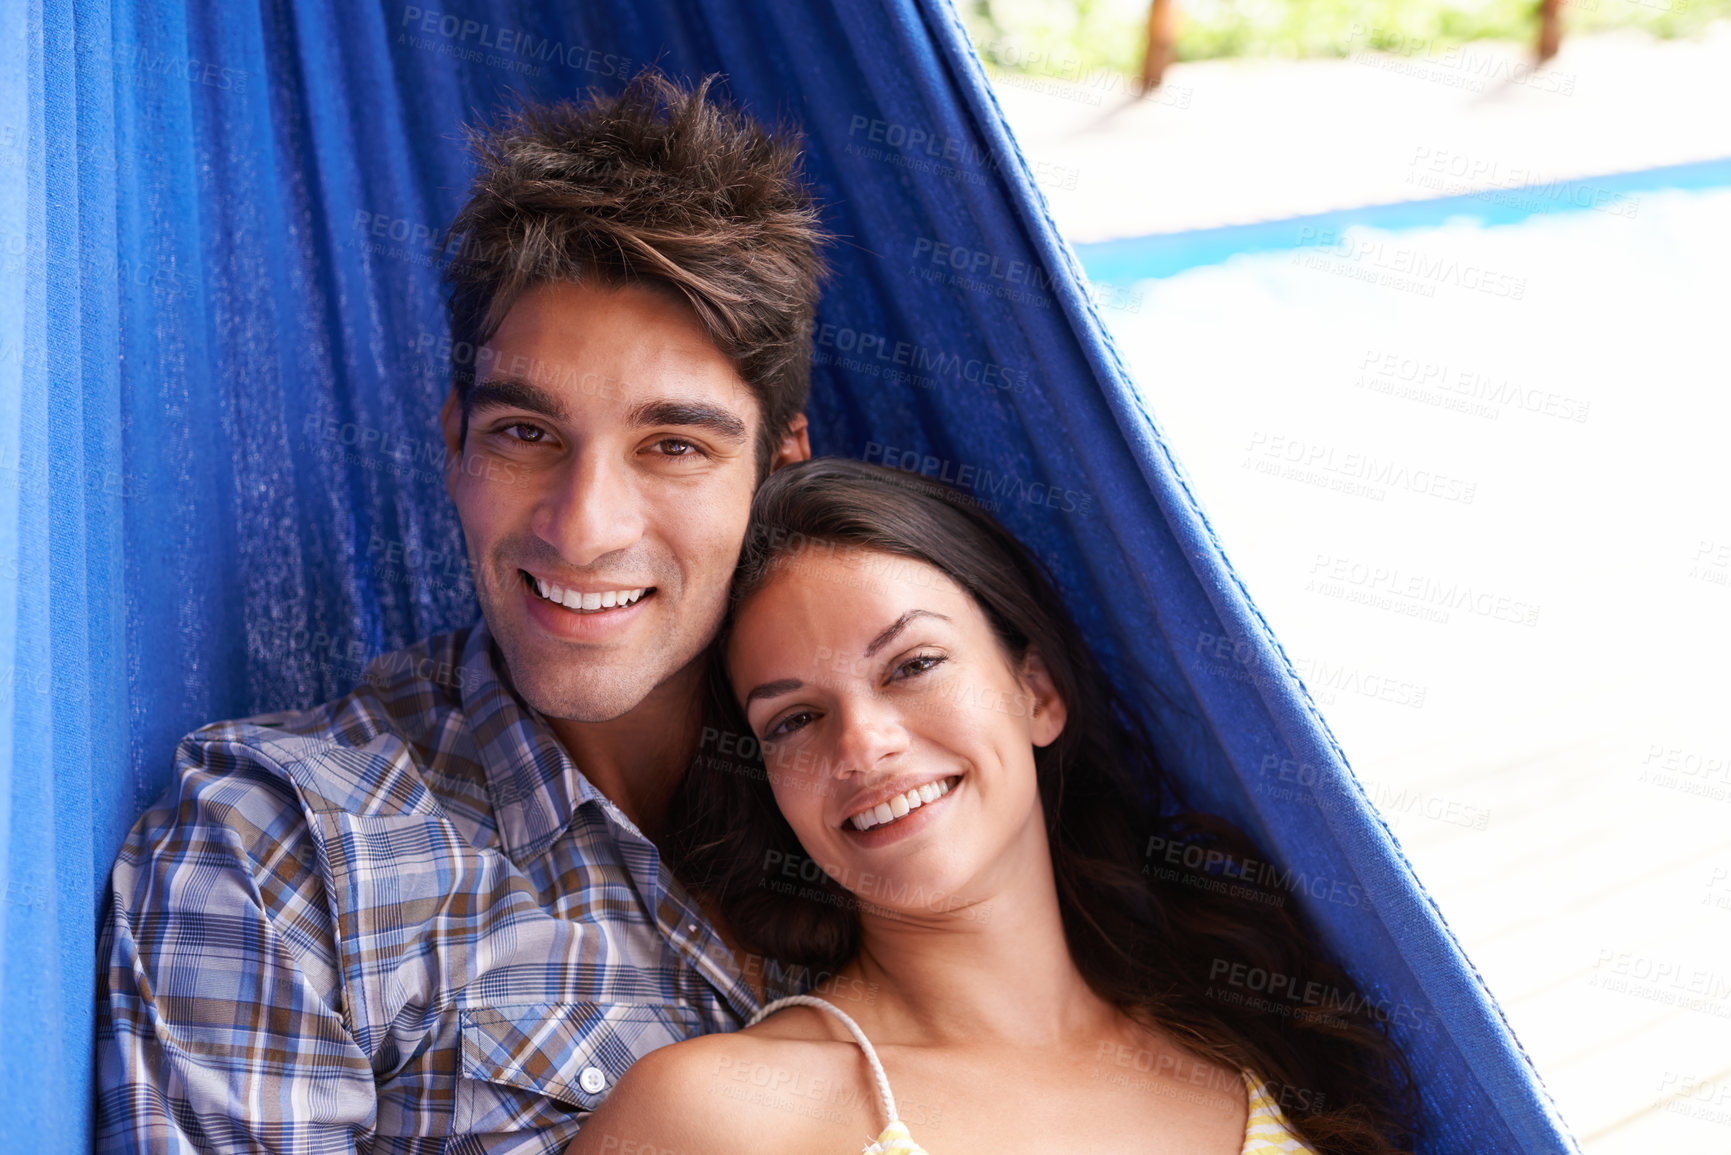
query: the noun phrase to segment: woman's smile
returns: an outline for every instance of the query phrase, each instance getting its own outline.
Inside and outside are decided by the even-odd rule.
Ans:
[[[842,824],[841,830],[855,845],[868,849],[877,848],[913,835],[925,829],[949,810],[945,804],[952,799],[963,781],[962,774],[930,780],[923,785],[895,795],[871,808],[861,810]]]
[[[935,801],[946,794],[960,780],[958,775],[946,775],[931,778],[914,786],[895,785],[887,790],[880,788],[871,792],[882,797],[859,806],[859,798],[852,800],[846,808],[852,812],[844,825],[850,824],[856,829],[862,831],[899,820],[912,810]]]

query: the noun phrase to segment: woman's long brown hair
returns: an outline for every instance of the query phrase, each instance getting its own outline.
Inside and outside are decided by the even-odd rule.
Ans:
[[[772,475],[757,492],[734,586],[735,607],[761,587],[777,564],[805,549],[848,547],[922,561],[943,572],[974,597],[1013,661],[1036,648],[1069,712],[1061,737],[1034,754],[1068,949],[1080,973],[1098,995],[1138,1022],[1163,1029],[1195,1055],[1262,1076],[1303,1138],[1321,1155],[1377,1155],[1411,1149],[1417,1109],[1408,1064],[1350,977],[1331,959],[1289,893],[1236,881],[1267,860],[1248,836],[1224,819],[1191,811],[1158,761],[1145,723],[1118,693],[1065,610],[1043,565],[987,512],[949,488],[903,471],[828,457],[787,467]],[[775,803],[754,739],[716,660],[702,747],[672,808],[663,842],[680,877],[715,911],[742,947],[767,959],[829,975],[853,959],[860,942],[859,902],[809,860]],[[1316,995],[1296,1003],[1256,996],[1257,977]]]

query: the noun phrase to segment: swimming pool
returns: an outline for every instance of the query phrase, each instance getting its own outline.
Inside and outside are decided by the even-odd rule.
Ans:
[[[1363,779],[1591,1154],[1723,1147],[1726,1124],[1688,1111],[1690,1087],[1731,1085],[1731,980],[1715,982],[1731,951],[1731,758],[1716,784],[1702,768],[1731,751],[1731,470],[1731,324],[1731,160],[1077,248],[1102,295],[1102,314],[1231,557]],[[1650,960],[1708,976],[1699,999],[1613,973],[1618,960]]]
[[[1538,217],[1589,211],[1632,220],[1639,216],[1642,195],[1664,191],[1721,189],[1731,186],[1731,158],[1536,184],[1513,183],[1479,192],[1356,208],[1252,224],[1160,234],[1078,245],[1074,248],[1092,282],[1124,287],[1151,278],[1164,278],[1192,268],[1224,262],[1234,256],[1290,249],[1318,236],[1354,227],[1394,231],[1421,229],[1469,218],[1482,226],[1517,224]],[[1413,182],[1443,188],[1478,175],[1468,167],[1457,172],[1450,156],[1443,154],[1431,173],[1423,162],[1414,162]],[[1519,179],[1520,169],[1507,169],[1509,180]]]

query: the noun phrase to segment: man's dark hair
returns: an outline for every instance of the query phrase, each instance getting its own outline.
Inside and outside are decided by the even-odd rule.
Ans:
[[[562,280],[613,287],[636,285],[681,299],[756,396],[765,417],[756,449],[760,476],[768,471],[770,447],[804,408],[809,391],[812,326],[820,281],[826,271],[819,249],[828,240],[800,168],[799,138],[793,131],[771,131],[711,91],[717,76],[687,89],[651,66],[636,75],[618,96],[591,93],[586,101],[525,106],[505,114],[497,124],[468,130],[478,166],[467,201],[445,235],[453,254],[445,273],[453,350],[453,382],[466,414],[480,350],[524,291]]]

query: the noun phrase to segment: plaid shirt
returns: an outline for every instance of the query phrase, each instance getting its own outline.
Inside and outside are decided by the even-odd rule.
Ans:
[[[701,1033],[739,1028],[759,1004],[732,954],[638,828],[580,773],[549,729],[501,679],[504,666],[483,623],[377,659],[356,691],[317,708],[207,726],[179,744],[174,785],[134,826],[115,864],[97,951],[98,1146],[99,1151],[550,1152],[561,1149],[630,1063],[651,1049]],[[796,974],[766,966],[770,998],[797,990]]]

